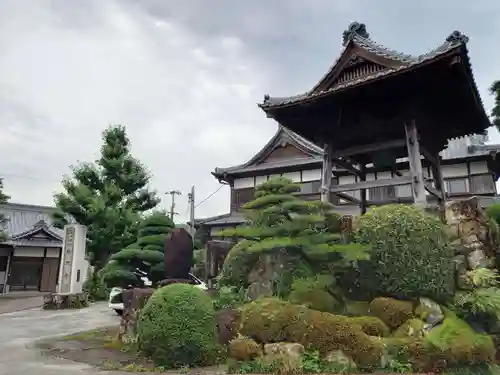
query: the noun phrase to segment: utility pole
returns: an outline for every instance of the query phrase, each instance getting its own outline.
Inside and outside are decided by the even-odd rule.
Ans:
[[[192,186],[191,191],[188,195],[189,204],[190,210],[190,218],[189,220],[191,228],[191,233],[194,239],[195,229],[195,188],[196,187]]]
[[[175,212],[175,196],[177,195],[181,196],[181,192],[177,190],[173,190],[171,191],[164,193],[166,194],[170,194],[171,196],[171,203],[170,212],[170,217],[173,222],[174,218],[174,215],[176,215],[179,213]]]

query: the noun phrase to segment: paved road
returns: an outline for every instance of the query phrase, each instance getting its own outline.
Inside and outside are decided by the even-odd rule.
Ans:
[[[94,304],[90,308],[79,310],[51,311],[44,311],[37,309],[8,313],[0,315],[0,375],[27,375],[33,373],[40,375],[55,375],[94,374],[98,371],[87,365],[64,360],[55,359],[41,356],[37,350],[28,348],[37,340],[60,335],[64,335],[111,325],[118,324],[118,317],[110,310],[105,303]],[[119,375],[118,371],[113,374]],[[104,374],[109,372],[100,372]]]

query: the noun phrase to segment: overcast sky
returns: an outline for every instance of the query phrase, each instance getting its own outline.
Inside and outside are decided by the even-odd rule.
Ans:
[[[340,52],[342,33],[351,21],[365,22],[373,40],[406,53],[420,54],[442,43],[452,31],[458,29],[470,37],[469,49],[476,80],[488,112],[493,104],[487,89],[493,80],[500,79],[500,66],[497,55],[500,38],[500,2],[493,0],[418,1],[383,0],[379,2],[355,0],[182,0],[0,0],[0,177],[4,177],[5,189],[14,202],[53,205],[52,194],[59,190],[62,175],[69,172],[70,164],[96,159],[99,151],[101,131],[109,124],[124,124],[132,141],[133,154],[149,167],[153,176],[151,187],[161,193],[174,189],[182,190],[177,209],[180,220],[187,218],[187,191],[195,184],[198,202],[220,187],[210,173],[216,167],[224,167],[244,162],[260,149],[276,131],[277,124],[256,107],[266,93],[277,96],[297,94],[310,89],[328,69]],[[197,208],[197,218],[228,212],[230,192],[225,187]],[[500,142],[500,135],[490,130],[490,142]],[[169,198],[163,198],[162,206],[168,206]]]

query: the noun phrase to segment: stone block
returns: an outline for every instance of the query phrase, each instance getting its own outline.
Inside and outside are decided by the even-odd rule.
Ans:
[[[51,310],[74,309],[79,309],[84,308],[89,306],[88,297],[86,293],[53,293],[48,295],[44,296],[43,309],[46,310]]]

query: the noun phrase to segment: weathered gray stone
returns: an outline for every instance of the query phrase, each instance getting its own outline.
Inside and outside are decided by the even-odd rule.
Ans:
[[[256,281],[258,282],[253,282],[248,288],[246,292],[246,298],[250,300],[254,300],[260,297],[268,296],[272,296],[273,294],[273,290],[272,283],[269,281]]]
[[[478,249],[473,251],[468,255],[467,259],[468,265],[470,269],[485,268],[489,266],[490,262],[486,255],[484,251],[480,249]]]
[[[335,367],[343,368],[347,370],[348,369],[354,369],[357,367],[354,361],[341,350],[336,350],[331,352],[326,355],[325,360],[329,363],[335,365]]]
[[[272,343],[264,345],[264,362],[268,361],[272,361],[277,358],[281,361],[288,372],[296,372],[302,368],[302,355],[304,352],[304,345],[297,343],[291,343],[282,342],[278,343]]]
[[[440,305],[434,301],[428,298],[424,297],[419,297],[419,303],[415,311],[418,316],[424,321],[424,323],[433,327],[441,323],[444,319],[444,314],[442,309]]]

